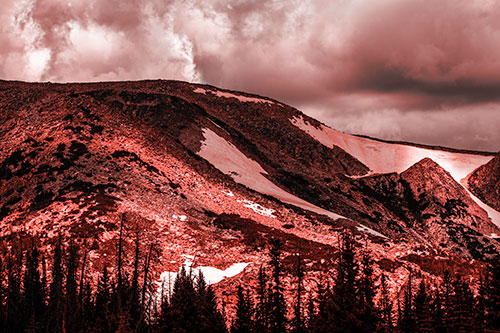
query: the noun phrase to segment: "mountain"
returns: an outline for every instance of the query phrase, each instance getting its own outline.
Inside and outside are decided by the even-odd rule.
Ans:
[[[282,239],[287,263],[297,251],[302,253],[309,270],[319,272],[327,270],[323,262],[336,259],[339,232],[349,228],[377,261],[377,269],[387,271],[390,283],[395,286],[408,265],[432,275],[443,274],[439,268],[458,262],[470,273],[478,268],[470,260],[485,260],[500,253],[500,243],[494,236],[499,235],[498,190],[498,158],[488,153],[450,150],[387,142],[338,132],[293,108],[270,98],[185,82],[151,81],[68,84],[0,82],[0,237],[7,239],[22,233],[37,233],[50,249],[59,234],[72,238],[89,251],[90,270],[97,272],[103,265],[114,266],[120,224],[125,228],[125,252],[132,253],[134,235],[139,231],[142,254],[153,244],[156,250],[156,279],[178,270],[180,265],[187,262],[208,272],[208,280],[224,288],[234,287],[232,276],[242,279],[255,275],[260,263],[266,261],[267,242],[271,237]],[[477,197],[461,184],[469,173],[468,185]]]
[[[481,166],[470,175],[467,180],[468,185],[471,191],[483,201],[496,210],[500,212],[500,153],[486,164]]]

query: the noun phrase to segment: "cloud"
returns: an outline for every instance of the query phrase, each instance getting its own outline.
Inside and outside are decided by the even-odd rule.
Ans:
[[[403,111],[395,109],[385,109],[358,111],[342,113],[323,113],[325,123],[342,131],[350,133],[362,134],[383,139],[401,141],[413,142],[457,148],[462,148],[495,152],[499,150],[500,134],[497,127],[500,123],[500,106],[494,102],[486,105],[476,106],[467,106],[445,110],[421,110]]]
[[[446,127],[464,133],[464,139],[455,142],[454,146],[500,149],[500,141],[480,143],[481,138],[496,140],[496,136],[482,133],[489,123],[500,126],[496,104],[500,102],[500,3],[486,0],[420,0],[340,1],[318,0],[313,1],[215,0],[129,0],[4,0],[0,9],[0,77],[7,79],[66,81],[128,80],[150,78],[169,78],[208,83],[228,88],[253,92],[273,97],[303,109],[323,121],[338,122],[332,126],[407,140],[413,139],[428,143],[439,141],[424,128],[416,129],[420,134],[411,135],[408,126],[402,126],[403,120],[416,121],[419,115],[429,127],[431,121],[452,124]],[[467,120],[478,118],[481,126],[471,127],[464,121],[455,122],[454,116]],[[353,123],[350,127],[344,126],[346,119]],[[450,142],[443,134],[441,142]],[[384,124],[395,124],[393,130]]]

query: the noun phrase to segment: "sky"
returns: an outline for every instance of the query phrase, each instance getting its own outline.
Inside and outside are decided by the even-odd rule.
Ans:
[[[0,78],[12,80],[65,82],[152,79],[175,79],[215,85],[224,88],[250,92],[278,99],[339,130],[382,138],[478,150],[500,151],[500,10],[500,2],[492,0],[340,0],[240,1],[218,0],[2,0],[0,11]]]

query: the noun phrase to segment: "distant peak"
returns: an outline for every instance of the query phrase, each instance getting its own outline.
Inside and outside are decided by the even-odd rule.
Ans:
[[[403,173],[407,174],[412,173],[416,173],[414,172],[420,173],[424,170],[429,171],[436,172],[440,174],[446,173],[447,174],[451,177],[445,169],[440,165],[432,159],[428,157],[425,157],[413,165],[403,172]]]

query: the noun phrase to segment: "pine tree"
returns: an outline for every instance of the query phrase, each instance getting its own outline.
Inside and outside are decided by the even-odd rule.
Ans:
[[[68,248],[68,255],[66,265],[66,275],[65,292],[66,290],[65,304],[64,319],[66,327],[66,331],[71,332],[75,331],[79,320],[78,318],[80,313],[77,309],[78,300],[77,293],[77,269],[78,251],[77,247],[72,239],[70,239],[70,244]]]
[[[492,330],[496,331],[500,331],[500,258],[495,258],[489,263],[487,272],[485,280],[485,284],[483,293],[484,295],[484,303],[486,324],[486,328]]]
[[[250,298],[247,293],[246,294],[241,285],[239,285],[237,292],[237,296],[236,313],[231,326],[231,333],[249,333],[254,332],[255,328],[255,323],[253,317],[253,306]]]
[[[336,332],[341,330],[336,321],[336,317],[334,317],[340,313],[340,308],[336,302],[333,294],[332,289],[328,284],[325,286],[318,284],[317,298],[318,308],[315,314],[309,319],[310,321],[309,330],[313,332]]]
[[[13,245],[11,250],[7,259],[7,277],[6,306],[6,323],[7,321],[6,330],[9,332],[15,332],[20,330],[23,326],[23,321],[21,305],[22,298],[21,297],[21,282],[20,273],[22,265],[22,250],[19,243],[17,247]]]
[[[222,333],[227,332],[227,330],[224,317],[221,312],[217,308],[217,299],[212,287],[208,286],[202,296],[200,303],[199,314],[200,312],[200,326],[201,332],[205,332]]]
[[[443,276],[443,280],[440,286],[441,305],[443,310],[442,315],[442,323],[441,327],[443,331],[450,331],[453,326],[452,320],[453,314],[451,308],[453,305],[453,296],[454,290],[450,274],[447,270]]]
[[[307,306],[306,305],[307,312],[305,318],[305,330],[309,332],[313,330],[313,324],[316,313],[315,301],[313,296],[311,292],[308,297]]]
[[[399,319],[399,329],[405,332],[414,332],[416,324],[413,303],[413,293],[412,289],[413,279],[413,274],[410,268],[407,284],[404,293],[403,309]]]
[[[381,293],[379,302],[379,306],[381,319],[379,327],[379,331],[387,332],[392,330],[393,323],[392,312],[392,307],[393,305],[389,295],[389,292],[387,283],[387,279],[384,273],[381,276],[381,281],[380,285],[381,289]]]
[[[44,301],[44,312],[42,316],[46,315],[48,298],[48,289],[47,270],[46,263],[45,254],[42,253],[41,264],[42,273],[41,278],[41,285],[40,296]]]
[[[257,302],[255,308],[255,316],[256,332],[266,332],[269,328],[269,315],[268,288],[268,284],[267,275],[264,267],[261,265],[259,269],[258,275],[257,298]]]
[[[94,326],[93,323],[95,319],[94,316],[94,305],[92,297],[92,288],[90,282],[87,282],[82,292],[83,294],[81,305],[82,309],[82,331],[87,332],[89,328]]]
[[[304,274],[302,266],[302,260],[300,255],[297,255],[296,273],[297,281],[297,288],[295,301],[294,308],[294,315],[291,324],[292,328],[292,332],[299,332],[297,333],[305,332],[305,328],[302,307],[302,298],[303,284],[302,279],[303,281]]]
[[[353,295],[356,295],[357,280],[356,280],[359,273],[359,269],[355,257],[355,245],[353,235],[347,232],[342,235],[340,245],[339,262],[337,272],[337,276],[334,290],[336,296],[341,300],[348,301],[350,302],[344,302],[344,306],[350,311],[357,305],[354,301]]]
[[[122,268],[123,270],[123,234],[124,218],[123,214],[120,221],[120,227],[118,244],[117,257],[117,266],[116,275],[117,273],[116,279],[117,283],[116,292],[118,308],[117,311],[120,312],[121,310],[121,302],[123,299],[124,293]]]
[[[140,302],[139,297],[140,297],[138,276],[139,278],[139,265],[140,249],[140,245],[139,230],[136,230],[135,247],[134,266],[130,288],[127,294],[127,305],[129,317],[131,322],[130,324],[132,328],[136,328],[140,326],[140,320],[142,311]]]
[[[95,297],[95,318],[96,326],[102,331],[110,331],[109,313],[110,311],[110,301],[111,297],[109,284],[107,267],[104,266],[102,275],[100,276]]]
[[[4,262],[3,257],[4,253],[0,252],[0,332],[1,332],[5,329],[6,325],[5,318],[5,305],[4,307],[5,298],[4,281],[7,281],[6,272],[7,271],[5,265],[4,267]]]
[[[485,314],[486,310],[486,306],[485,302],[486,298],[486,285],[484,279],[484,275],[480,275],[478,294],[475,301],[476,301],[475,305],[476,309],[475,322],[475,327],[480,331],[484,331],[486,328],[486,318]]]
[[[163,311],[160,320],[163,331],[175,331],[198,332],[200,316],[199,309],[199,304],[197,304],[198,295],[195,289],[193,278],[191,272],[188,274],[183,265],[175,278],[174,286],[170,300],[170,304],[162,306]]]
[[[417,293],[414,300],[414,314],[415,312],[416,330],[419,332],[433,332],[434,330],[432,323],[431,300],[424,280],[421,280]]]
[[[23,305],[25,325],[26,329],[31,330],[36,328],[45,311],[45,301],[43,293],[43,289],[39,269],[39,253],[34,238],[31,238],[31,245],[26,254],[25,272],[23,282]]]
[[[431,311],[432,323],[435,331],[438,332],[443,332],[445,331],[444,320],[443,321],[444,315],[442,303],[442,299],[443,297],[440,288],[437,288],[434,294],[431,305]]]
[[[277,239],[271,239],[270,260],[270,264],[273,269],[272,273],[272,282],[269,294],[270,298],[269,302],[270,310],[269,332],[276,333],[285,332],[287,323],[285,311],[286,311],[286,307],[281,282],[282,266],[280,257],[281,253],[281,242]]]
[[[376,293],[375,280],[373,267],[373,263],[368,253],[369,252],[364,252],[362,259],[361,272],[359,280],[359,302],[358,309],[359,317],[363,325],[363,330],[373,332],[379,326],[380,320],[378,312],[376,308],[374,300]]]
[[[329,308],[332,313],[329,315],[335,324],[335,330],[340,332],[347,331],[361,331],[363,324],[359,317],[359,305],[361,302],[359,298],[359,287],[358,283],[359,267],[355,257],[355,250],[356,246],[353,235],[349,232],[346,232],[341,235],[340,246],[339,260],[334,288],[329,301],[330,303]]]
[[[55,246],[54,251],[52,270],[52,280],[49,293],[49,331],[55,332],[59,332],[63,330],[63,317],[62,317],[64,309],[63,296],[64,295],[63,288],[62,254],[62,239],[60,234]]]
[[[85,289],[85,276],[87,259],[88,251],[86,247],[82,261],[80,272],[80,278],[78,290],[78,301],[77,305],[78,311],[78,321],[77,325],[80,327],[86,327],[87,323],[86,322],[86,317],[84,304],[85,292],[84,287]]]
[[[452,283],[453,289],[452,301],[447,309],[450,327],[453,332],[471,332],[473,328],[474,318],[474,298],[469,286],[462,278],[455,278]]]

